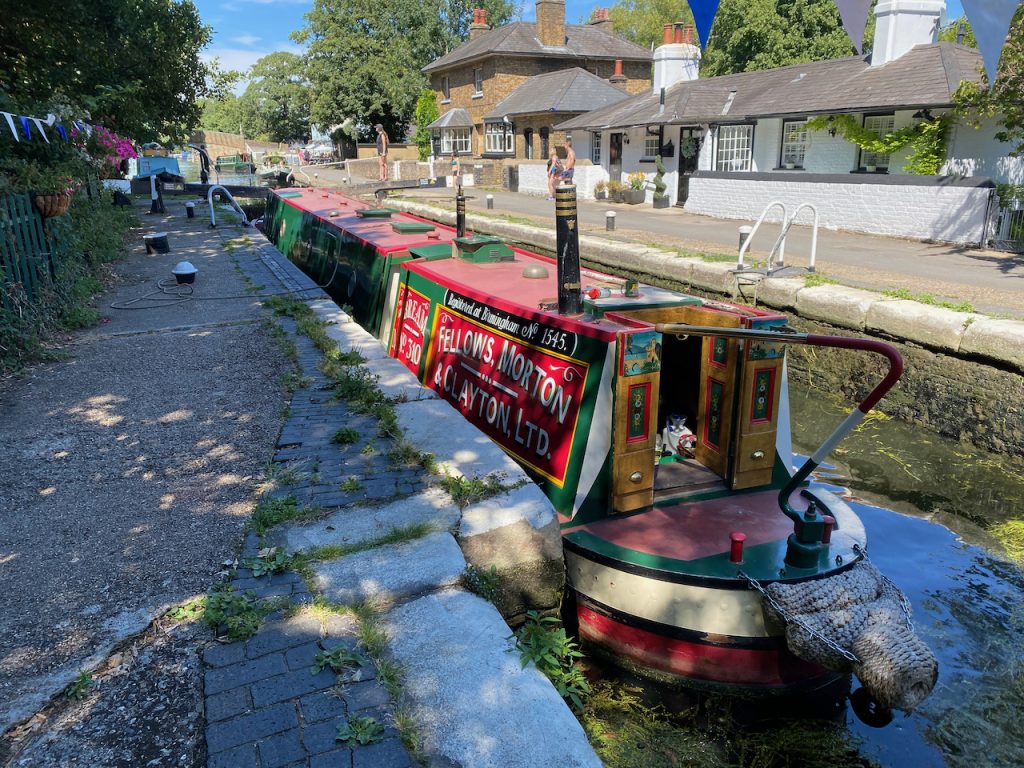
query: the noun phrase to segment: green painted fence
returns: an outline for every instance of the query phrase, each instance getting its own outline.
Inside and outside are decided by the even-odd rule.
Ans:
[[[67,214],[44,221],[30,194],[0,195],[0,307],[10,310],[20,301],[33,302],[39,295],[40,290],[51,284],[57,274],[60,259],[66,256],[69,224]],[[102,191],[99,180],[91,179],[83,184],[77,194],[96,199]]]

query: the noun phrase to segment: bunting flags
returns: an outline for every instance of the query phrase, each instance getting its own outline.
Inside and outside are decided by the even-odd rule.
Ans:
[[[701,44],[701,49],[706,49],[712,26],[714,19],[720,4],[720,0],[690,0],[689,5],[693,15],[695,24]]]
[[[1019,0],[962,0],[963,7],[975,35],[988,77],[990,86],[994,83],[1000,57],[1009,29],[1011,22],[1019,4]]]
[[[836,0],[844,28],[851,40],[858,54],[862,53],[862,41],[872,0]]]
[[[33,140],[33,133],[32,126],[34,125],[39,134],[46,143],[51,143],[47,128],[54,130],[61,140],[68,141],[70,137],[67,127],[63,124],[57,122],[57,117],[51,113],[45,118],[18,115],[0,110],[0,115],[3,115],[12,136],[16,142]],[[92,126],[84,121],[76,120],[70,123],[76,132],[84,132],[88,137],[92,132]]]

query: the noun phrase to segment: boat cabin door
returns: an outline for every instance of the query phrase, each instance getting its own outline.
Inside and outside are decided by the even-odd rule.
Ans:
[[[620,333],[618,338],[616,384],[613,431],[613,479],[612,507],[615,512],[627,512],[652,505],[656,470],[655,446],[662,349],[660,333],[647,329]]]

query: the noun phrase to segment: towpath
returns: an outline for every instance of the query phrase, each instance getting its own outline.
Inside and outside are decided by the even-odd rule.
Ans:
[[[0,389],[0,583],[0,765],[194,766],[256,768],[335,766],[401,768],[415,764],[399,729],[434,763],[473,766],[600,765],[574,717],[546,678],[510,653],[509,629],[493,604],[461,588],[467,564],[459,543],[487,540],[505,523],[528,539],[536,519],[558,534],[550,506],[535,487],[526,485],[460,509],[422,464],[425,450],[453,477],[505,472],[514,486],[523,473],[501,452],[433,396],[253,230],[208,229],[202,214],[189,221],[180,202],[170,202],[167,217],[142,217],[147,230],[167,230],[172,253],[146,255],[139,236],[102,305],[106,323],[71,339],[59,361],[36,367]],[[340,354],[360,352],[349,380],[373,385],[395,409],[409,446],[342,399],[319,366],[324,355],[289,317],[271,318],[260,297],[283,292],[303,295]],[[246,603],[267,614],[253,636],[233,642],[217,638],[195,618],[196,598],[219,584],[226,604]],[[192,300],[133,301],[153,291],[181,258],[200,268]],[[259,500],[268,508],[302,508],[317,519],[269,528],[264,539],[246,526]],[[306,555],[306,568],[262,575],[253,568],[263,545]],[[332,439],[342,427],[356,442]]]
[[[929,294],[940,300],[971,303],[978,311],[1024,318],[1024,255],[831,230],[818,229],[816,270],[847,285],[875,290],[903,289],[914,295]],[[599,233],[606,238],[652,246],[731,255],[738,252],[738,226],[753,225],[753,221],[729,220],[685,213],[677,208],[655,210],[647,205],[637,206],[581,199],[578,204],[580,226],[583,233]],[[554,227],[554,204],[541,197],[495,189],[467,187],[467,209],[477,213]],[[805,267],[809,259],[812,232],[809,226],[794,225],[786,241],[786,264]],[[392,193],[413,199],[453,206],[451,189],[402,190]],[[778,224],[765,224],[757,235],[748,261],[765,257],[778,232]],[[319,183],[347,187],[344,173],[326,168],[319,175]],[[615,211],[616,231],[606,232],[606,212]],[[493,210],[486,210],[486,195],[493,196]]]

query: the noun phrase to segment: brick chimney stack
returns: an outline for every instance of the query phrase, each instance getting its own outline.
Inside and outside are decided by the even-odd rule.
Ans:
[[[565,32],[565,0],[536,0],[536,24],[537,38],[544,47],[564,47],[566,39]]]
[[[480,34],[490,29],[486,21],[486,9],[475,8],[473,11],[473,21],[469,30],[469,39],[473,40]]]
[[[614,25],[609,15],[609,10],[606,8],[597,8],[593,11],[590,22],[590,25],[594,26],[601,30],[610,34],[614,34]]]

